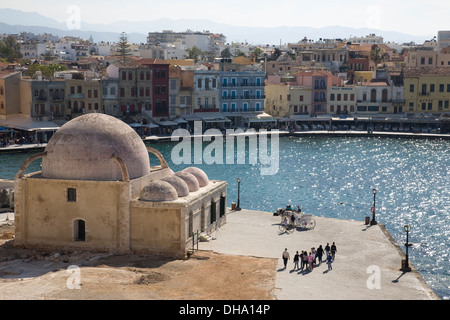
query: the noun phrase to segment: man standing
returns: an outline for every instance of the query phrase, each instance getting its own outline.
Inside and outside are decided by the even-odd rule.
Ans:
[[[285,250],[282,254],[282,256],[284,264],[284,268],[286,269],[288,260],[290,259],[290,256],[287,250],[287,248],[285,248]]]
[[[331,246],[331,253],[332,259],[334,262],[335,257],[335,253],[337,252],[336,246],[334,241],[333,244]]]

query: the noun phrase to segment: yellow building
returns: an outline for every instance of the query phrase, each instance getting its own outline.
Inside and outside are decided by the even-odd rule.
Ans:
[[[25,162],[15,177],[15,245],[27,248],[50,250],[77,250],[106,251],[116,253],[148,253],[184,257],[192,247],[194,235],[198,232],[211,232],[226,221],[226,182],[209,180],[208,176],[200,169],[193,167],[174,173],[157,150],[145,146],[142,140],[130,126],[112,116],[97,113],[80,116],[66,123],[52,136],[43,153],[32,156]],[[25,174],[27,166],[42,157],[42,171]],[[159,165],[150,165],[149,151],[161,161]]]
[[[404,72],[404,88],[405,106],[406,112],[433,113],[442,113],[450,111],[449,105],[450,97],[450,68],[406,68]]]
[[[102,98],[103,90],[101,81],[99,80],[71,79],[67,79],[66,82],[65,92],[67,105],[66,114],[76,116],[77,114],[101,112],[103,107],[102,102]]]

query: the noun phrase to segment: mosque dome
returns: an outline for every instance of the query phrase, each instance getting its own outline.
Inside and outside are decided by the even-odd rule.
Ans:
[[[150,162],[148,152],[144,143],[137,133],[129,125],[114,117],[99,113],[92,113],[77,117],[63,125],[50,139],[45,150],[47,155],[42,159],[42,177],[52,179],[87,180],[94,180],[107,181],[122,180],[122,173],[118,161],[114,157],[121,159],[126,166],[130,179],[142,177],[150,172]]]
[[[202,170],[196,167],[188,167],[181,171],[190,173],[196,177],[198,181],[199,185],[199,187],[203,187],[207,185],[208,185],[209,181],[207,174]]]
[[[170,201],[175,200],[179,197],[176,190],[170,183],[160,180],[152,181],[141,190],[140,200],[147,201]]]
[[[181,172],[174,173],[176,174],[174,175],[184,180],[188,187],[190,192],[194,192],[199,190],[199,184],[197,179],[193,174],[186,172],[181,171]]]
[[[188,195],[189,193],[189,188],[185,181],[181,178],[177,176],[173,175],[171,175],[161,179],[161,181],[163,181],[167,182],[173,186],[176,190],[178,195],[178,197],[184,197]]]

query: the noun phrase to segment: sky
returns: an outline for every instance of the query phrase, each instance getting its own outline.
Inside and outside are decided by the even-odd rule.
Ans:
[[[121,20],[136,21],[147,21],[161,18],[184,19],[205,19],[237,26],[264,26],[268,27],[289,26],[305,26],[312,27],[341,26],[357,28],[370,28],[386,31],[395,31],[415,35],[437,34],[438,30],[450,30],[450,0],[378,0],[366,1],[344,0],[322,0],[316,1],[294,0],[257,0],[253,1],[233,0],[218,1],[214,0],[173,0],[169,1],[155,0],[56,0],[0,0],[0,8],[8,8],[31,12],[36,12],[61,22],[65,21],[76,15],[84,22],[106,24]]]

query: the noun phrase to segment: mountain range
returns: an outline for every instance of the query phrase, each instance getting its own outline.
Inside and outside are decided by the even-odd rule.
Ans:
[[[121,32],[126,32],[130,42],[137,43],[146,43],[147,32],[161,32],[165,30],[171,30],[177,32],[182,32],[187,30],[198,31],[206,31],[223,34],[227,38],[227,42],[247,43],[257,45],[276,45],[288,43],[295,43],[304,38],[316,40],[323,39],[333,39],[337,38],[346,39],[353,36],[365,36],[371,34],[375,34],[384,38],[384,42],[394,42],[398,43],[413,42],[421,44],[426,40],[432,39],[434,35],[417,36],[391,31],[384,31],[365,28],[354,28],[338,26],[315,28],[303,26],[293,27],[282,26],[278,27],[253,27],[233,26],[208,20],[177,19],[177,20],[165,18],[149,21],[119,21],[108,24],[93,24],[81,22],[78,29],[71,28],[67,24],[34,12],[27,12],[5,8],[0,8],[0,33],[15,34],[22,32],[30,32],[36,34],[48,33],[59,36],[75,36],[85,39],[93,38],[95,42],[117,42]]]

